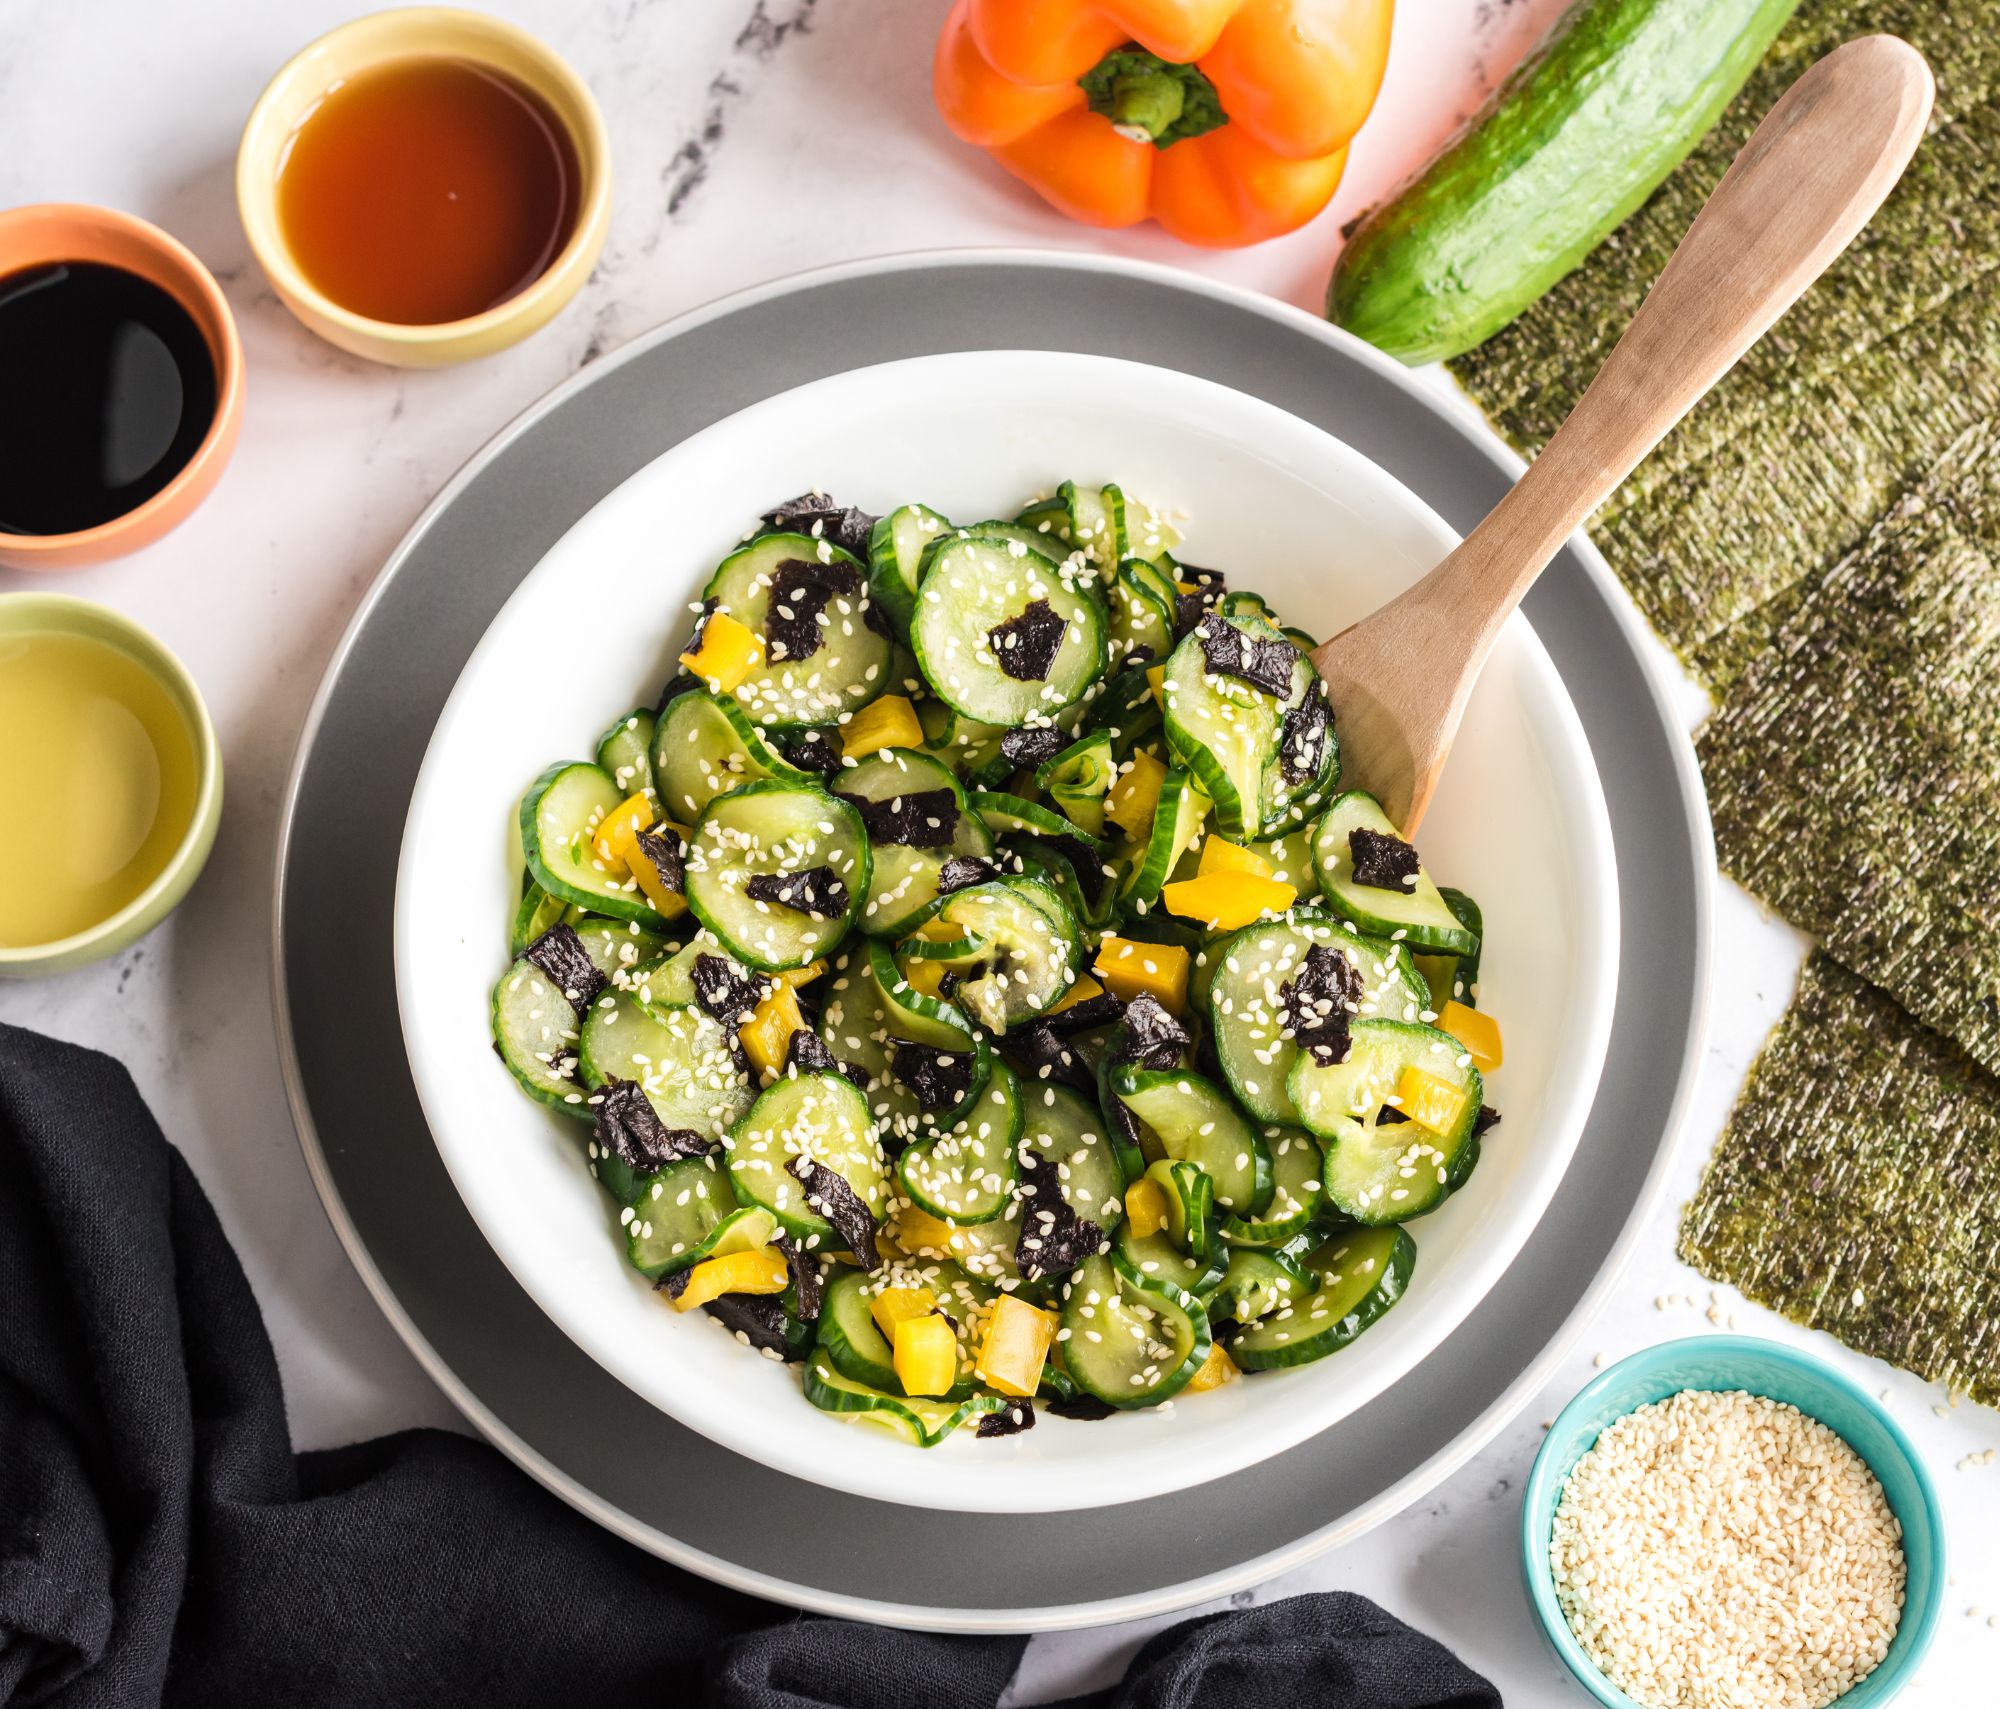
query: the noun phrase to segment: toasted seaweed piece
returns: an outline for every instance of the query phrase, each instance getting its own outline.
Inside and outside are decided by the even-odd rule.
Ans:
[[[1350,832],[1349,843],[1354,883],[1368,887],[1403,892],[1408,891],[1419,873],[1420,863],[1414,846],[1394,836],[1361,827]]]
[[[828,539],[859,560],[867,561],[872,530],[877,518],[855,507],[841,507],[824,494],[806,493],[777,506],[763,515],[761,520],[771,531],[805,533]]]
[[[670,826],[662,826],[657,829],[638,833],[634,840],[634,848],[653,866],[666,890],[676,894],[684,894],[685,843],[679,831]]]
[[[940,1111],[957,1107],[972,1091],[976,1060],[971,1050],[947,1051],[911,1040],[896,1040],[891,1056],[891,1072],[914,1093],[925,1111]]]
[[[1704,1274],[1795,1320],[1991,1405],[2000,1403],[2000,1299],[1992,1281],[1995,1251],[2000,1251],[2000,1200],[1992,1186],[2000,1150],[2000,1081],[1950,1040],[1913,1022],[1893,1001],[1820,951],[1807,959],[1793,1003],[1759,1057],[1682,1221],[1679,1254]]]
[[[841,918],[847,913],[850,896],[844,883],[829,866],[822,865],[789,873],[763,873],[754,875],[744,884],[744,894],[749,900],[781,906],[818,918]]]
[[[1203,591],[1219,596],[1228,591],[1224,571],[1189,563],[1175,559],[1173,569],[1174,576],[1177,581],[1193,584]]]
[[[948,786],[930,790],[915,791],[881,801],[835,791],[836,796],[853,806],[861,818],[872,843],[901,845],[922,850],[948,847],[956,837],[960,813],[957,796]]]
[[[596,1110],[593,1137],[598,1147],[617,1155],[638,1174],[648,1174],[674,1161],[703,1155],[714,1149],[710,1141],[692,1130],[666,1128],[638,1083],[612,1077],[592,1096]]]
[[[836,775],[843,769],[843,758],[839,746],[821,729],[813,728],[779,739],[780,750],[787,761],[798,769],[815,773],[823,777]]]
[[[1376,1119],[1376,1126],[1403,1124],[1411,1119],[1395,1106],[1386,1103],[1381,1106]],[[1476,1128],[1477,1117],[1475,1118],[1475,1132]]]
[[[1164,1071],[1184,1066],[1187,1053],[1192,1049],[1192,1038],[1185,1028],[1151,996],[1140,995],[1124,1006],[1122,1036],[1114,1041],[1112,1061],[1117,1064],[1134,1064],[1147,1069]]]
[[[1365,980],[1344,951],[1330,944],[1315,944],[1308,952],[1299,972],[1279,989],[1279,1004],[1288,1034],[1322,1066],[1334,1066],[1346,1060],[1350,1047],[1350,1022],[1365,991]]]
[[[1483,1103],[1474,1118],[1472,1133],[1474,1139],[1481,1138],[1502,1119],[1501,1112],[1491,1105]],[[1388,1106],[1384,1106],[1385,1115]]]
[[[739,1339],[762,1351],[772,1353],[787,1362],[803,1362],[811,1346],[811,1337],[799,1333],[778,1299],[769,1295],[724,1294],[704,1304],[703,1309]]]
[[[865,1269],[875,1269],[880,1261],[876,1243],[877,1222],[843,1176],[811,1159],[795,1156],[787,1167],[804,1187],[807,1203],[833,1226],[836,1233]]]
[[[1000,877],[999,869],[990,862],[974,856],[954,856],[944,862],[940,868],[937,885],[938,894],[943,895]]]
[[[1007,730],[1000,740],[1001,755],[1018,768],[1031,768],[1039,765],[1071,744],[1074,738],[1060,727],[1053,725],[1025,725]]]
[[[1004,1437],[1032,1429],[1035,1423],[1035,1407],[1030,1399],[1010,1399],[1000,1410],[982,1413],[977,1420],[975,1436],[979,1438]]]
[[[1288,640],[1254,638],[1220,616],[1204,615],[1193,631],[1199,640],[1210,673],[1231,676],[1281,700],[1290,695],[1293,667],[1299,655],[1296,647]]]
[[[869,1076],[863,1071],[836,1058],[818,1034],[809,1028],[803,1028],[793,1033],[788,1045],[785,1067],[787,1074],[824,1073],[839,1074],[866,1091]]]
[[[1105,1236],[1100,1224],[1079,1216],[1062,1192],[1057,1166],[1031,1145],[1019,1146],[1020,1192],[1020,1230],[1016,1244],[1016,1264],[1023,1277],[1030,1282],[1068,1273],[1104,1246]]]
[[[1081,1000],[1058,1012],[1044,1017],[1039,1024],[1060,1035],[1070,1035],[1117,1022],[1124,1016],[1125,1004],[1109,990],[1102,990],[1095,996]]]
[[[1323,691],[1307,692],[1298,705],[1288,708],[1281,719],[1278,753],[1282,775],[1287,784],[1300,785],[1317,777],[1324,759],[1334,716]]]
[[[1044,1399],[1043,1403],[1049,1412],[1061,1418],[1078,1421],[1098,1421],[1116,1416],[1116,1409],[1095,1397],[1080,1391],[1070,1396],[1057,1396]]]
[[[771,1243],[785,1256],[796,1303],[795,1314],[803,1322],[816,1322],[821,1312],[824,1295],[824,1274],[821,1258],[781,1231]]]
[[[1000,669],[1016,681],[1046,681],[1060,649],[1067,625],[1045,597],[1031,601],[1019,614],[993,627],[987,636]]]
[[[1070,1086],[1093,1098],[1097,1091],[1095,1074],[1080,1053],[1068,1045],[1046,1021],[1037,1021],[1006,1036],[1003,1052],[1025,1079],[1047,1081]]]
[[[654,1284],[656,1291],[664,1292],[670,1299],[678,1299],[685,1291],[692,1274],[692,1265],[669,1273]]]
[[[765,627],[769,658],[774,663],[793,663],[812,658],[822,647],[821,618],[828,603],[837,595],[861,596],[861,579],[853,565],[839,561],[823,563],[815,559],[786,559],[773,574]]]
[[[732,1031],[750,1020],[771,982],[766,976],[752,973],[731,958],[720,954],[698,954],[691,971],[691,981],[699,1007]]]
[[[1174,628],[1173,632],[1176,643],[1194,628],[1208,611],[1214,608],[1225,591],[1219,579],[1215,583],[1200,586],[1195,593],[1178,593],[1176,597]]]
[[[523,952],[523,957],[534,965],[567,997],[580,1019],[587,1013],[591,1004],[607,983],[606,977],[594,965],[571,926],[559,922],[531,942]]]

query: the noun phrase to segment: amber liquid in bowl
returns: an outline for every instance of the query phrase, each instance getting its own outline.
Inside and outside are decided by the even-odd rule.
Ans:
[[[335,304],[370,319],[402,325],[434,325],[474,317],[518,295],[550,268],[577,225],[580,177],[576,148],[565,126],[535,92],[484,65],[445,57],[414,57],[374,66],[336,85],[301,122],[280,158],[277,216],[293,260],[309,282]]]

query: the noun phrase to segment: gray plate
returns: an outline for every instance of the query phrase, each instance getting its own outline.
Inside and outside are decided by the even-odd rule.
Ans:
[[[1555,1203],[1504,1278],[1439,1351],[1375,1402],[1287,1454],[1161,1502],[1026,1517],[938,1513],[851,1497],[762,1468],[673,1423],[602,1370],[540,1313],[478,1233],[431,1143],[405,1064],[391,970],[391,914],[400,828],[429,734],[461,667],[507,595],[577,518],[637,469],[701,427],[777,392],[852,367],[951,349],[1032,348],[1096,352],[1182,369],[1259,396],[1325,428],[1396,474],[1463,532],[1499,498],[1519,466],[1375,353],[1288,307],[1165,270],[1073,257],[968,252],[870,263],[795,279],[693,313],[592,366],[507,428],[456,477],[389,560],[336,653],[302,736],[278,845],[275,988],[288,1085],[309,1165],[348,1253],[413,1350],[479,1428],[556,1493],[642,1546],[716,1579],[801,1606],[910,1625],[963,1629],[1047,1629],[1155,1614],[1262,1579],[1364,1529],[1415,1498],[1481,1447],[1528,1398],[1609,1285],[1659,1184],[1699,1051],[1713,855],[1692,754],[1644,660],[1636,620],[1594,552],[1567,550],[1532,593],[1527,608],[1588,730],[1615,829],[1624,946],[1613,1041],[1589,1126]]]

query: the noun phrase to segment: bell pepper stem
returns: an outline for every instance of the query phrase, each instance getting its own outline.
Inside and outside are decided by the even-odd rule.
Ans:
[[[1133,141],[1164,148],[1227,123],[1216,90],[1197,66],[1164,61],[1130,43],[1109,53],[1077,82],[1086,92],[1091,110],[1108,119],[1119,135]]]

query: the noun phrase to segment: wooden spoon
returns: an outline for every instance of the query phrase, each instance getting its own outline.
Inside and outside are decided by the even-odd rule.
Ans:
[[[1879,34],[1845,43],[1806,70],[1768,113],[1710,197],[1598,374],[1518,483],[1441,564],[1399,597],[1314,650],[1312,661],[1327,683],[1338,720],[1344,776],[1375,794],[1406,836],[1413,833],[1431,798],[1475,680],[1504,622],[1566,539],[1853,239],[1898,180],[1923,135],[1935,88],[1922,55],[1899,39]]]

